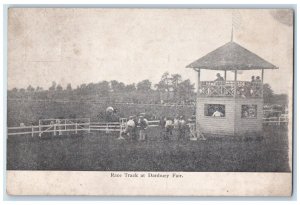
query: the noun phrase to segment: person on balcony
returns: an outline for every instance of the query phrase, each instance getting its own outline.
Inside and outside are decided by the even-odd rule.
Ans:
[[[224,78],[219,74],[221,73],[217,73],[216,77],[217,75],[217,80],[216,78],[215,82],[220,82],[224,81]]]
[[[259,76],[257,76],[255,82],[257,83],[261,83],[262,82]]]
[[[262,91],[261,86],[262,82],[259,76],[257,76],[255,82],[255,96],[257,97],[261,95],[261,89]]]
[[[214,89],[218,94],[216,95],[222,95],[224,92],[224,88],[220,85],[224,85],[225,83],[224,78],[219,74],[221,73],[217,73],[217,80],[216,78],[214,85],[215,83],[215,87]]]

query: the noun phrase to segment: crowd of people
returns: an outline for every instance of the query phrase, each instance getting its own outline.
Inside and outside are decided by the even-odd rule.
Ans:
[[[187,121],[184,117],[185,116],[178,116],[178,114],[175,118],[167,117],[161,117],[160,122],[159,120],[160,131],[160,135],[161,139],[166,140],[176,139],[179,140],[185,139],[189,131],[189,127]],[[126,122],[124,131],[120,135],[119,139],[126,139],[134,141],[143,141],[147,140],[147,137],[146,130],[149,126],[148,121],[144,116],[144,114],[142,114],[138,116],[140,117],[134,116],[130,116],[128,121]]]
[[[178,140],[185,139],[188,131],[189,129],[187,122],[184,117],[185,116],[178,116],[178,115],[173,119],[170,117],[162,117],[160,121],[161,132],[161,136],[163,136],[163,139],[168,140],[169,140],[172,138],[174,138]]]
[[[145,114],[140,114],[140,116],[139,117],[135,116],[130,116],[128,121],[126,122],[125,129],[121,134],[120,138],[118,139],[124,139],[128,138],[129,140],[138,141],[145,141],[146,139],[146,130],[148,127],[148,121],[149,120],[145,119]]]

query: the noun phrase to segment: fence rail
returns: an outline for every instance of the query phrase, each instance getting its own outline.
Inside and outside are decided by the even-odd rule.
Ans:
[[[63,132],[72,132],[76,134],[83,131],[89,133],[92,131],[103,131],[107,133],[114,132],[121,132],[125,129],[126,125],[125,126],[126,120],[123,120],[119,122],[90,122],[90,118],[83,118],[79,119],[50,119],[40,120],[38,125],[27,126],[13,127],[7,127],[8,136],[17,135],[30,135],[33,137],[37,134],[41,138],[43,133],[53,133],[53,135],[62,135]],[[275,117],[263,118],[263,124],[270,125],[284,125],[288,123],[288,117],[284,115],[285,116]],[[158,127],[160,120],[155,120],[153,121],[148,121],[148,127]],[[44,124],[42,123],[49,122],[49,124]],[[189,122],[189,124],[194,123],[196,122]]]

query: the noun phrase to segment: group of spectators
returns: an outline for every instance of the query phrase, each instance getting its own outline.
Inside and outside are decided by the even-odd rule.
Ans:
[[[162,117],[160,121],[161,133],[161,137],[162,135],[163,139],[168,140],[172,138],[174,138],[178,140],[185,139],[189,129],[187,122],[184,117],[185,116],[178,116],[178,115],[173,119],[169,117]]]
[[[189,128],[187,121],[186,121],[184,116],[178,116],[178,114],[175,118],[167,117],[162,117],[160,120],[159,124],[161,129],[160,132],[160,137],[164,140],[176,139],[178,140],[185,139],[187,134],[188,134]],[[122,133],[121,131],[121,137],[120,135],[119,139],[126,139],[134,141],[144,141],[147,139],[146,130],[149,127],[147,119],[146,120],[143,114],[138,117],[136,116],[130,116],[128,121],[127,121],[125,125],[125,129]]]
[[[129,140],[138,141],[145,141],[146,139],[146,130],[148,127],[148,121],[149,120],[145,119],[145,114],[140,114],[140,116],[139,117],[135,116],[130,116],[128,121],[126,122],[126,126],[124,131],[122,132],[120,138],[118,139],[123,139],[128,138]]]
[[[254,83],[261,83],[262,82],[260,78],[260,76],[252,76],[251,78],[251,82]],[[224,81],[224,78],[220,75],[222,74],[218,73],[216,75],[217,79],[216,77],[215,82]]]
[[[237,95],[245,98],[248,97],[257,97],[261,96],[262,92],[261,84],[262,82],[260,76],[252,76],[250,82],[244,82],[246,83],[241,86],[242,85],[238,85],[236,92],[237,92]],[[216,86],[221,85],[225,85],[225,81],[223,77],[222,77],[220,73],[217,73],[216,78],[214,81]],[[221,93],[226,92],[226,90],[221,87],[220,88]]]

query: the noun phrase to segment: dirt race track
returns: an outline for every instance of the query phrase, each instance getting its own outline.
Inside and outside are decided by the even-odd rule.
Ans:
[[[82,133],[77,135],[51,136],[45,136],[42,138],[27,136],[9,136],[7,143],[7,169],[12,170],[83,170],[95,171],[97,170],[106,171],[214,171],[231,172],[235,171],[260,172],[286,172],[290,171],[288,160],[288,142],[285,129],[277,127],[265,127],[265,133],[263,138],[211,137],[204,141],[176,140],[175,138],[168,141],[161,139],[159,128],[149,128],[148,133],[148,141],[140,142],[121,140],[117,140],[118,134],[106,134],[102,132],[87,134]]]

